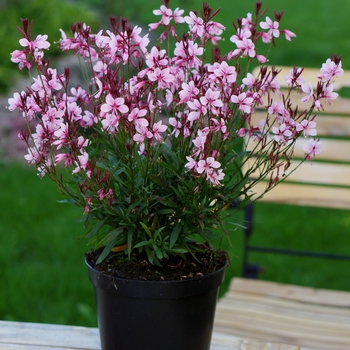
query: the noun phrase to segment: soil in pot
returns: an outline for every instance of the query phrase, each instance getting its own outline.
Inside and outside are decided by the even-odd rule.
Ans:
[[[124,255],[111,253],[109,257],[102,263],[96,266],[96,262],[101,252],[100,250],[88,252],[86,258],[90,266],[101,272],[116,277],[134,280],[153,281],[168,281],[183,280],[191,278],[200,277],[214,272],[220,269],[227,263],[228,257],[227,253],[223,251],[216,251],[206,247],[195,254],[195,256],[187,254],[185,260],[180,256],[171,256],[163,261],[161,266],[154,265],[149,262],[145,253],[133,254],[130,260]]]

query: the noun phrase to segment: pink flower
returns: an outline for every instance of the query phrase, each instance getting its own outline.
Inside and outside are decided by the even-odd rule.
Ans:
[[[55,164],[57,164],[64,160],[65,160],[65,166],[71,166],[73,162],[71,155],[64,153],[60,153],[55,156]]]
[[[209,109],[210,108],[212,113],[217,114],[218,110],[216,109],[223,107],[223,103],[220,99],[220,91],[214,91],[210,88],[207,88],[209,89],[205,92],[205,96],[200,97],[200,101],[202,105]]]
[[[166,55],[166,51],[164,49],[160,50],[156,47],[152,47],[151,52],[147,54],[146,55],[146,62],[145,60],[146,65],[150,68],[165,66],[168,64],[168,60]]]
[[[37,49],[41,50],[43,49],[47,49],[50,47],[50,43],[47,41],[48,35],[41,35],[39,34],[34,41],[28,41],[28,39],[24,38],[20,39],[19,41],[20,45],[24,47],[29,48],[30,51],[33,51]]]
[[[252,14],[250,13],[248,13],[246,17],[247,18],[242,18],[242,24],[244,28],[251,28],[253,25]]]
[[[185,22],[189,25],[191,32],[196,34],[197,36],[202,37],[204,33],[204,24],[203,19],[199,17],[192,11],[190,11],[189,16],[185,16],[184,19]]]
[[[223,180],[225,175],[222,169],[217,170],[217,171],[212,168],[210,168],[207,173],[207,178],[211,183],[213,186],[217,186],[221,185],[220,182],[222,180]]]
[[[263,29],[268,29],[268,34],[269,34],[277,38],[280,34],[279,29],[278,31],[279,24],[277,21],[273,21],[268,17],[266,17],[266,22],[260,22],[260,27]]]
[[[297,37],[295,36],[297,35],[289,30],[283,29],[285,30],[281,30],[281,32],[283,32],[285,36],[286,40],[291,41],[292,36],[293,37]]]
[[[301,85],[302,91],[306,94],[302,99],[301,97],[301,102],[308,102],[309,100],[313,95],[313,87],[311,82],[307,83],[309,84],[303,84]]]
[[[247,114],[251,113],[252,109],[252,105],[254,101],[254,99],[250,97],[249,98],[245,92],[243,92],[238,95],[232,95],[231,98],[231,102],[238,104],[238,109]]]
[[[167,126],[162,124],[162,123],[161,119],[160,121],[154,124],[153,125],[152,130],[154,139],[158,141],[160,141],[162,140],[162,136],[160,134],[161,132],[165,132],[167,128]]]
[[[49,107],[45,114],[42,115],[42,119],[43,123],[48,129],[52,129],[55,131],[60,125],[63,121],[63,117],[65,113],[64,110],[60,110],[56,108]]]
[[[68,124],[63,122],[63,123],[60,124],[59,129],[57,129],[54,133],[55,138],[56,136],[56,140],[52,143],[55,145],[57,145],[57,149],[60,149],[64,144],[68,142],[70,137],[69,134],[69,128]]]
[[[173,11],[172,17],[177,24],[182,23],[184,22],[184,18],[182,16],[184,12],[184,10],[177,8]]]
[[[207,108],[202,104],[200,100],[196,99],[195,100],[187,102],[188,107],[192,110],[191,111],[188,116],[188,120],[190,121],[194,121],[199,119],[201,115],[205,115],[207,112]]]
[[[42,160],[43,156],[42,155],[37,149],[36,147],[31,147],[33,148],[28,148],[28,154],[23,157],[28,161],[29,164],[39,164]]]
[[[217,78],[218,77],[221,78],[224,83],[226,83],[230,84],[235,82],[236,81],[237,75],[235,67],[231,66],[228,65],[226,61],[224,61],[220,63],[218,67],[215,68],[213,72]]]
[[[290,70],[289,75],[284,77],[285,80],[287,85],[301,85],[305,83],[305,81],[301,74],[303,70],[302,68],[297,68],[295,67]]]
[[[263,64],[267,62],[267,58],[264,56],[259,54],[257,55],[256,56],[256,57],[259,63]]]
[[[197,162],[192,158],[188,156],[186,156],[186,158],[188,162],[188,163],[185,164],[185,167],[190,170],[198,168],[197,167]]]
[[[182,41],[176,43],[175,46],[174,55],[177,56],[175,62],[180,66],[184,65],[192,68],[196,67],[201,64],[201,62],[198,58],[197,56],[202,56],[204,51],[203,47],[199,47],[197,43],[196,43],[191,40],[186,40],[186,42]]]
[[[32,65],[31,60],[30,62],[27,58],[27,55],[22,51],[16,50],[11,53],[11,61],[18,64],[19,69],[21,70],[24,68],[30,69]]]
[[[325,101],[325,103],[329,104],[331,99],[332,101],[338,97],[338,93],[334,92],[333,91],[333,85],[331,84],[329,85],[323,85],[323,89],[321,94],[319,98]]]
[[[118,131],[120,119],[122,117],[119,115],[109,113],[107,114],[106,114],[102,120],[102,129],[106,132],[110,134],[112,134]]]
[[[207,132],[202,130],[198,130],[197,137],[192,141],[195,146],[196,146],[197,150],[196,155],[197,155],[203,152],[205,148],[205,144],[207,139]]]
[[[136,126],[136,131],[137,133],[133,136],[133,140],[138,143],[140,144],[144,143],[145,139],[149,139],[153,137],[153,135],[151,131],[146,127],[138,126]]]
[[[273,102],[269,108],[268,109],[268,113],[275,116],[279,123],[283,123],[285,120],[285,118],[289,116],[289,112],[286,109],[283,103],[279,102]]]
[[[318,135],[317,134],[316,127],[316,122],[307,120],[308,119],[304,119],[302,122],[297,124],[296,126],[296,130],[299,132],[301,132],[302,131],[305,137],[314,136]]]
[[[85,128],[90,127],[97,123],[98,121],[98,119],[94,114],[89,111],[84,111],[84,115],[82,117],[80,121],[80,125]]]
[[[184,82],[183,82],[181,86],[182,88],[179,93],[180,101],[180,102],[184,102],[188,101],[193,98],[199,93],[199,89],[195,86],[194,81],[190,81],[188,84]]]
[[[341,67],[342,67],[342,63],[340,61],[338,65],[330,59],[326,59],[328,60],[326,62],[322,64],[322,68],[320,70],[321,74],[317,76],[319,77],[318,78],[324,81],[328,81],[332,79],[334,77],[343,75],[344,71]]]
[[[322,145],[320,141],[318,140],[311,139],[308,143],[303,146],[303,149],[305,153],[305,158],[308,160],[312,160],[313,158],[321,153],[321,147]]]
[[[176,119],[177,118],[172,117],[170,118],[169,119],[169,124],[174,127],[174,128],[171,134],[174,134],[176,138],[179,136],[182,124],[181,123],[181,122]]]
[[[147,127],[149,124],[148,120],[146,118],[142,118],[147,115],[147,110],[145,109],[140,109],[136,107],[136,108],[133,109],[128,116],[128,121],[133,122],[134,122],[136,126],[143,127]]]
[[[152,12],[156,15],[158,15],[162,16],[160,23],[165,26],[169,25],[171,18],[172,14],[172,10],[168,8],[164,5],[162,5],[161,4],[160,9],[157,9]]]
[[[34,82],[31,87],[34,91],[38,92],[39,96],[41,97],[48,96],[48,97],[52,95],[53,91],[54,90],[59,91],[63,87],[60,79],[58,78],[56,69],[49,69],[48,72],[48,76],[41,75],[36,78],[33,78]]]
[[[214,159],[214,157],[209,157],[204,160],[200,160],[198,163],[196,171],[200,174],[204,172],[207,173],[210,168],[218,169],[221,165],[219,162]]]
[[[243,38],[242,40],[237,42],[237,46],[242,52],[242,56],[244,57],[248,55],[250,57],[255,57],[255,45],[251,39]]]
[[[23,105],[22,97],[21,96],[25,97],[25,93],[23,91],[20,96],[20,94],[16,92],[15,94],[14,92],[13,98],[9,98],[8,101],[8,105],[9,103],[8,109],[11,111],[13,111],[18,108],[21,110],[23,110],[24,106]]]
[[[220,131],[226,136],[227,131],[227,127],[224,119],[222,118],[220,118],[220,121],[217,120],[213,118],[211,118],[211,121],[214,125],[215,126],[211,128],[211,130],[216,131]]]
[[[248,88],[252,88],[253,87],[255,83],[255,79],[253,75],[251,73],[247,73],[247,74],[246,78],[243,78],[242,83],[248,87]]]
[[[87,167],[89,157],[87,152],[84,152],[83,154],[77,157],[78,158],[76,162],[76,168],[71,172],[74,174],[80,172],[82,170],[84,170],[85,171]]]
[[[130,109],[123,103],[125,103],[124,98],[120,97],[115,98],[110,94],[109,93],[106,97],[105,102],[107,103],[102,104],[100,113],[101,117],[103,117],[108,113],[112,113],[117,114],[115,113],[119,112],[123,114],[127,113]]]
[[[230,37],[230,41],[236,44],[241,41],[245,38],[247,38],[245,39],[251,38],[252,33],[251,32],[249,29],[244,27],[245,28],[238,28],[236,34]]]
[[[283,123],[278,127],[272,127],[272,132],[275,134],[274,139],[277,143],[281,143],[283,144],[287,142],[292,135],[293,135],[291,131],[285,123]]]
[[[170,85],[168,84],[172,82],[176,79],[175,78],[170,72],[170,69],[168,68],[161,69],[157,67],[153,70],[155,71],[150,71],[146,74],[148,75],[148,79],[153,82],[156,82],[158,91],[159,90]]]

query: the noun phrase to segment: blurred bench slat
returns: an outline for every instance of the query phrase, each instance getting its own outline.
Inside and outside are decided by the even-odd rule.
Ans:
[[[272,282],[236,278],[232,280],[228,293],[218,302],[214,327],[214,331],[244,337],[251,337],[262,340],[270,339],[271,341],[298,344],[302,350],[310,349],[319,350],[325,349],[340,350],[350,350],[350,293],[295,286]]]
[[[215,324],[215,331],[264,340],[268,339],[278,342],[294,343],[300,346],[302,350],[310,349],[317,350],[350,350],[350,293],[331,291],[305,287],[286,285],[279,283],[247,279],[233,279],[228,293],[218,302]],[[306,161],[289,177],[263,196],[259,201],[286,204],[350,210],[350,99],[338,98],[319,112],[316,119],[318,134],[323,144],[323,152],[311,162]],[[251,212],[246,217],[247,227],[245,231],[243,262],[243,275],[257,277],[259,266],[249,263],[249,251],[272,252],[300,255],[325,256],[322,252],[313,252],[311,247],[309,252],[271,247],[259,247],[249,244],[254,220]],[[337,89],[350,86],[350,72],[345,72],[344,77],[335,79]],[[303,74],[307,82],[311,80],[315,84],[319,70],[306,68]],[[270,177],[268,174],[266,183],[260,182],[251,189],[256,196],[264,193]],[[252,116],[253,125],[257,125],[260,120],[266,118],[266,113],[258,110]],[[298,105],[300,110],[304,109],[300,94],[291,94],[291,101]],[[282,67],[280,78],[280,86],[286,86],[282,78],[289,74],[290,67]],[[296,147],[294,157],[303,158],[302,143],[308,141],[302,141]],[[350,254],[343,256],[335,252],[327,257],[343,259],[350,259]],[[300,240],[304,234],[302,221],[296,234]],[[248,140],[248,148],[254,152],[254,142]],[[296,166],[292,159],[291,166],[287,173]],[[281,178],[285,169],[280,169]],[[278,101],[278,96],[273,100]]]

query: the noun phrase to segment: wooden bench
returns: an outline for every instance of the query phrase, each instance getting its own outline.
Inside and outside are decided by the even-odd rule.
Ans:
[[[281,183],[263,196],[259,201],[273,203],[299,205],[317,207],[344,209],[350,209],[350,98],[339,97],[329,105],[325,105],[323,110],[317,112],[317,134],[316,138],[320,138],[322,145],[322,152],[310,162],[306,161],[294,171],[299,163],[298,160],[291,161],[291,165],[285,173],[289,176]],[[258,247],[250,245],[250,238],[252,234],[254,220],[250,206],[246,209],[245,252],[243,258],[243,277],[256,277],[260,267],[249,263],[248,255],[249,251],[255,251],[271,253],[281,253],[298,255],[330,258],[350,261],[350,254],[341,255],[336,253],[331,253],[282,249],[278,247]],[[345,71],[343,76],[336,78],[334,84],[334,89],[338,91],[344,88],[350,87],[350,71]],[[318,69],[305,69],[302,75],[306,82],[311,81],[316,90]],[[309,141],[301,138],[296,145],[294,154],[295,160],[304,158],[303,144]],[[288,75],[291,67],[278,67],[281,71],[277,78],[282,89],[286,87],[284,77]],[[266,118],[266,112],[257,110],[251,118],[256,126],[260,120]],[[301,95],[294,92],[291,96],[292,104],[300,106],[300,110],[304,109],[305,104],[300,102]],[[257,196],[264,192],[267,182],[260,182],[253,189]],[[247,148],[253,149],[253,141],[249,140]],[[254,74],[258,74],[257,69]]]
[[[316,138],[320,138],[322,145],[322,153],[311,162],[305,162],[294,172],[297,162],[292,162],[291,167],[287,170],[286,174],[292,173],[284,182],[266,194],[259,200],[269,202],[289,204],[293,204],[328,207],[344,209],[350,209],[350,99],[339,97],[329,105],[325,105],[323,111],[317,111],[317,134]],[[337,91],[350,86],[350,71],[345,71],[344,75],[335,79],[334,90]],[[307,82],[311,81],[316,90],[318,69],[305,69],[302,75]],[[290,67],[277,67],[282,70],[278,77],[278,81],[282,89],[287,86],[283,77],[289,75]],[[295,150],[295,158],[304,158],[303,144],[307,142],[307,139],[298,141]],[[293,105],[298,105],[301,111],[307,103],[300,103],[302,95],[292,94],[291,98]],[[266,119],[266,113],[257,110],[252,117],[255,125],[262,119]],[[259,194],[266,187],[266,183],[261,183],[253,189]],[[253,74],[258,74],[256,69]]]
[[[292,343],[300,346],[302,350],[310,349],[317,350],[350,350],[350,293],[346,292],[324,290],[245,278],[234,278],[231,283],[229,290],[218,303],[214,330],[220,332],[264,340]],[[344,209],[350,209],[350,98],[339,98],[318,114],[316,121],[318,134],[323,145],[321,154],[311,162],[305,162],[283,182],[258,200],[273,203]],[[261,247],[251,246],[249,241],[254,221],[251,211],[246,210],[245,253],[243,257],[243,276],[257,277],[260,267],[249,263],[249,251],[257,251],[271,253],[282,253],[311,256],[336,258],[350,260],[350,255],[327,254],[324,256],[323,252],[285,251],[274,247]],[[350,86],[350,72],[345,72],[344,76],[335,80],[336,90]],[[306,69],[303,76],[315,84],[318,69]],[[280,85],[285,86],[283,77],[289,74],[290,67],[278,67],[283,70],[279,76]],[[257,110],[254,116],[255,124],[267,115]],[[295,157],[303,157],[302,144],[296,146]],[[264,191],[266,184],[261,183],[253,189],[260,193]],[[293,104],[300,104],[300,95],[292,95]],[[296,166],[293,161],[288,173]],[[302,234],[303,223],[301,221],[300,226]]]
[[[231,282],[230,288],[223,298],[218,301],[214,326],[214,332],[275,342],[296,344],[303,350],[350,350],[350,293],[338,291],[332,291],[251,279],[235,278]]]

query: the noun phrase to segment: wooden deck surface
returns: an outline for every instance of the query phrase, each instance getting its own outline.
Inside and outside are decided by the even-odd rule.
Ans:
[[[0,321],[0,350],[89,350],[101,350],[100,345],[98,332],[98,328],[93,328],[70,326],[18,322]],[[298,350],[299,348],[295,346],[265,342],[244,340],[240,338],[230,335],[226,335],[214,332],[213,336],[211,350]],[[181,350],[191,350],[189,349],[178,349]]]

